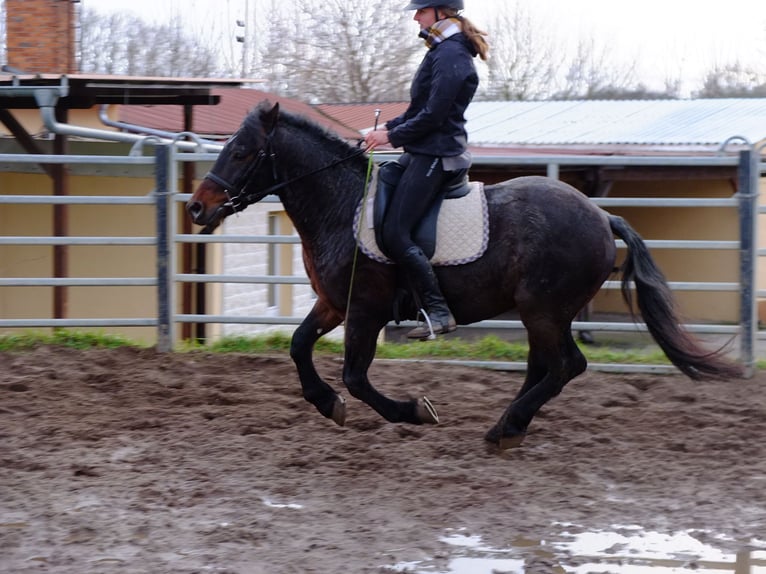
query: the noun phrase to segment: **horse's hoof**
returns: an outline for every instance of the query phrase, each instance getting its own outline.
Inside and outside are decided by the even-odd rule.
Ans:
[[[497,444],[498,448],[501,450],[507,450],[521,447],[526,435],[524,434],[520,434],[518,435],[505,437],[501,437]]]
[[[519,448],[522,444],[526,436],[526,432],[521,432],[510,435],[502,435],[501,431],[498,427],[494,427],[485,434],[485,440],[493,446],[500,450],[508,450],[514,448]]]
[[[337,425],[342,427],[345,426],[346,416],[346,406],[345,399],[340,395],[336,395],[332,410],[331,418]]]
[[[424,396],[416,402],[416,413],[420,422],[424,424],[439,424],[439,418],[437,412],[428,398]]]

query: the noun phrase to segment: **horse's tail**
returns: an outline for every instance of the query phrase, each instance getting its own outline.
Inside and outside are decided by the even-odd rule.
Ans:
[[[621,288],[623,297],[635,318],[630,282],[634,282],[638,308],[651,335],[674,365],[692,379],[741,377],[744,373],[741,366],[726,358],[723,349],[712,351],[704,349],[696,339],[681,326],[681,322],[675,308],[674,296],[664,276],[652,258],[640,235],[621,217],[609,215],[611,230],[627,244],[627,255],[622,268],[623,274]]]

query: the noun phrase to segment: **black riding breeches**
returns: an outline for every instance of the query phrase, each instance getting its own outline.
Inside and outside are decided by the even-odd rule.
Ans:
[[[382,224],[382,235],[388,254],[395,262],[399,262],[408,249],[415,246],[412,236],[415,229],[441,191],[444,183],[452,172],[445,172],[443,168],[441,158],[430,156],[409,154],[409,162],[396,188]]]

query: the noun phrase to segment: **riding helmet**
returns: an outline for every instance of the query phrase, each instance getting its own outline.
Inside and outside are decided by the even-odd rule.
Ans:
[[[457,10],[464,10],[464,4],[463,0],[416,0],[409,3],[403,10],[417,10],[426,8],[439,7],[449,8]]]

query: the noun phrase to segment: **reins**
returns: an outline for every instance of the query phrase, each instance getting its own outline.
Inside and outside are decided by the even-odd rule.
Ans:
[[[292,178],[288,180],[275,184],[262,192],[264,196],[275,193],[275,192],[296,182],[336,166],[346,161],[348,161],[364,153],[364,149],[357,149],[352,154],[338,159],[329,164]],[[245,196],[246,200],[249,196]]]
[[[351,300],[354,281],[356,274],[357,263],[360,250],[359,244],[354,237],[355,246],[351,272],[350,281],[347,300],[346,311],[344,319],[344,325],[347,325],[351,304]],[[366,209],[369,190],[369,186],[373,165],[373,151],[370,151],[366,173],[362,202],[362,212],[360,216],[363,220],[364,216],[364,209]],[[353,222],[352,224],[352,235],[353,233]]]
[[[235,184],[230,183],[210,170],[204,177],[223,187],[228,199],[227,205],[232,208],[234,212],[239,212],[257,201],[253,197],[258,196],[265,197],[301,180],[334,167],[363,154],[365,150],[360,147],[348,155],[337,159],[328,164],[281,182],[278,182],[262,191],[250,194],[246,192],[250,180],[265,160],[270,160],[272,171],[272,179],[276,181],[278,177],[276,163],[276,155],[272,148],[272,139],[275,131],[271,131],[267,137],[265,146],[258,153],[257,157],[248,168],[244,171]],[[233,191],[236,195],[230,196],[228,191]]]
[[[346,312],[344,318],[344,329],[347,324],[351,305],[351,300],[356,271],[357,264],[360,247],[355,237],[354,240],[355,246],[350,279],[346,308]],[[373,165],[373,160],[374,150],[370,149],[362,198],[360,218],[364,220],[364,211],[367,206],[367,201],[371,176]],[[376,108],[373,131],[377,131],[379,118],[381,114],[381,110]],[[352,236],[353,234],[353,221],[352,223]]]

